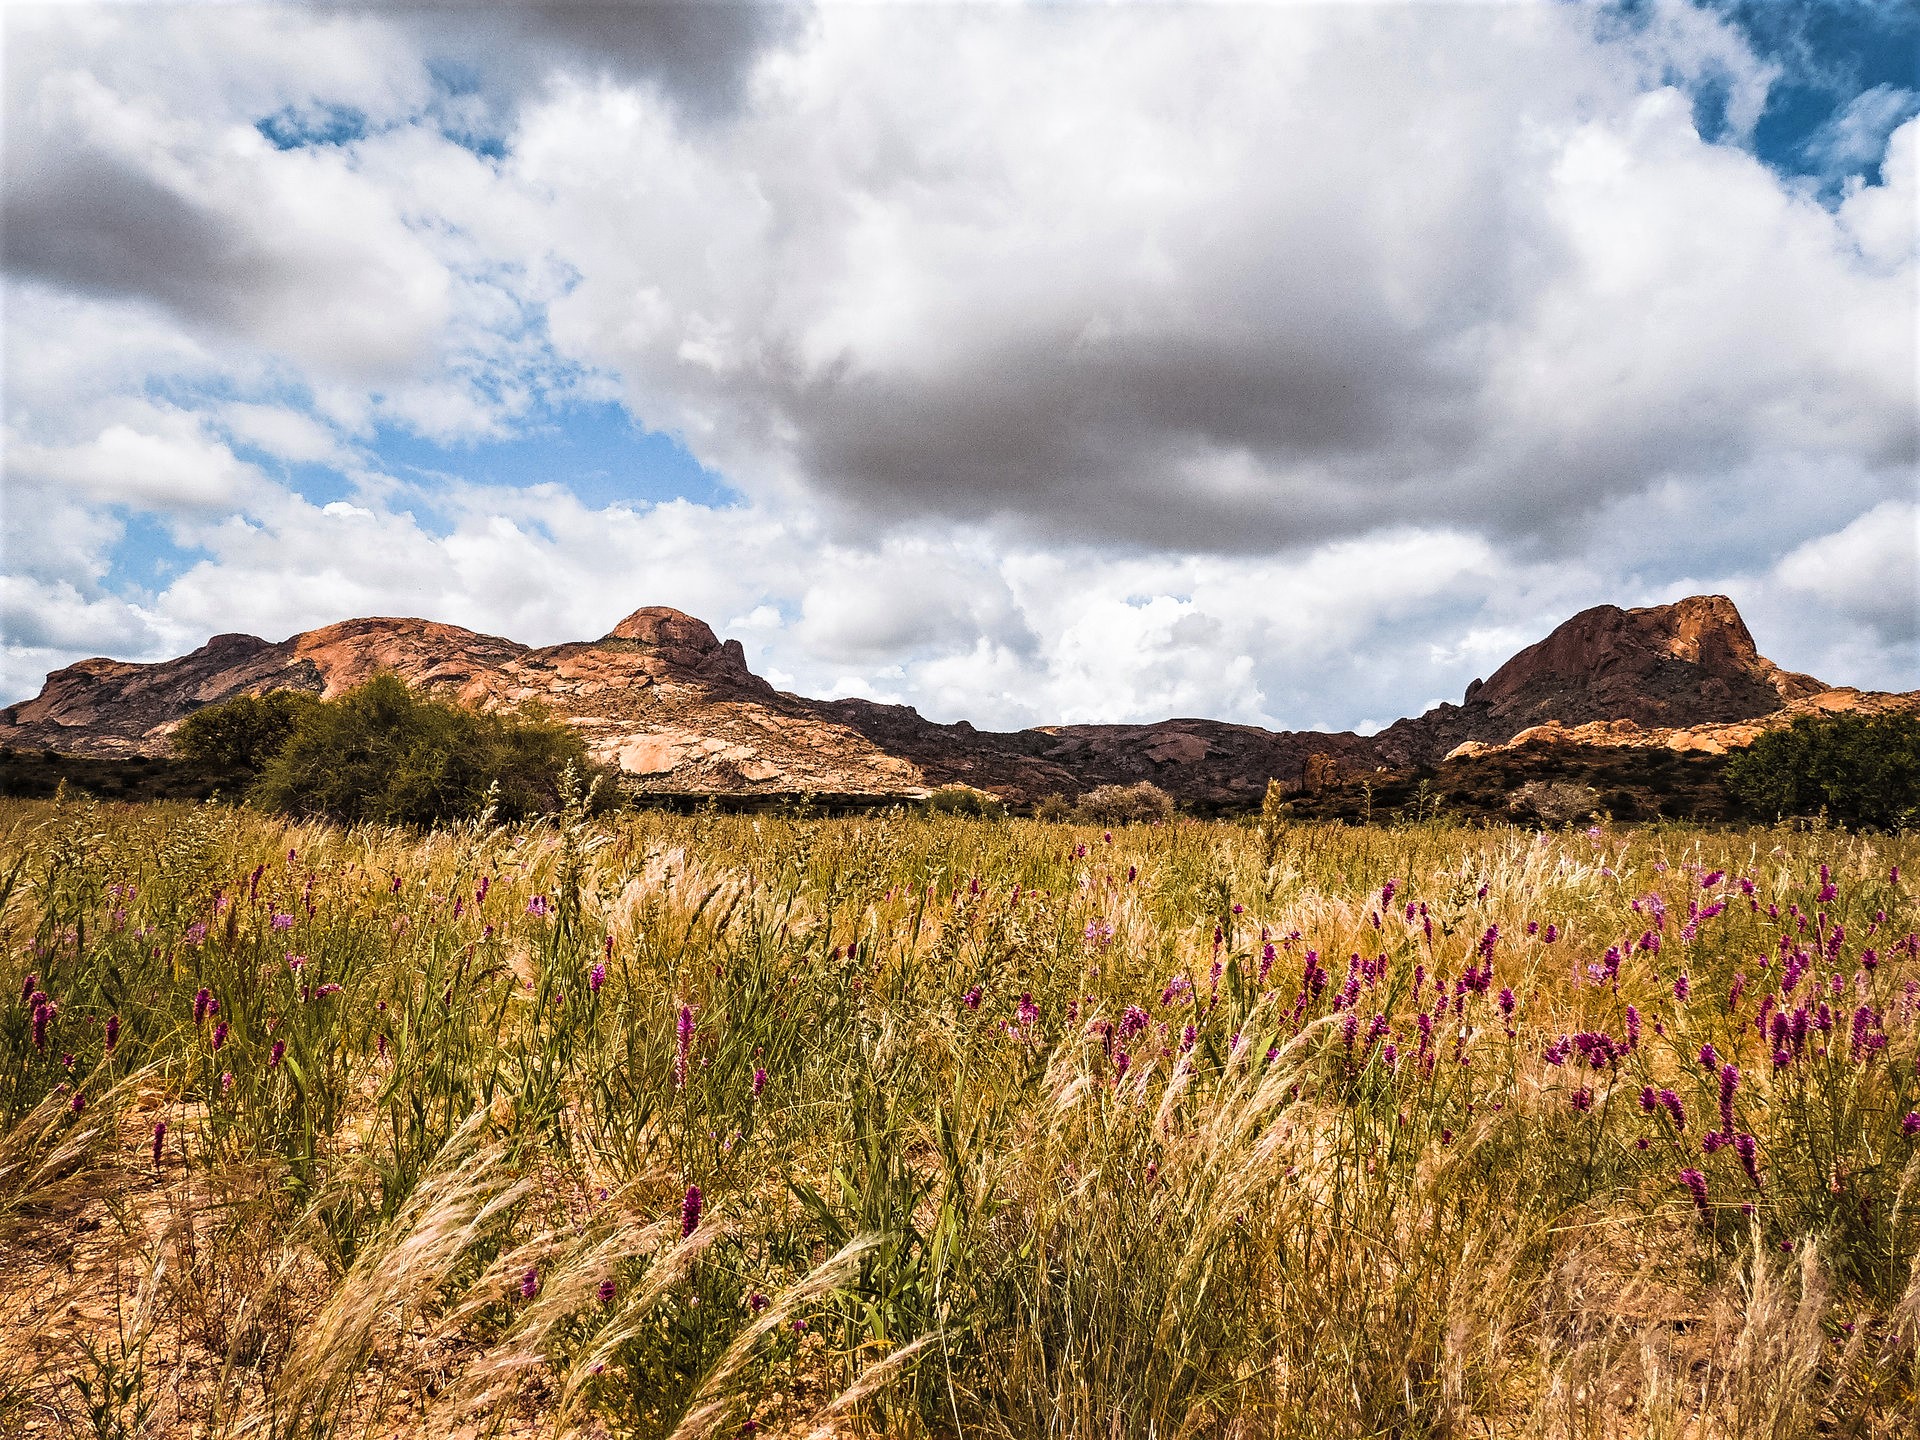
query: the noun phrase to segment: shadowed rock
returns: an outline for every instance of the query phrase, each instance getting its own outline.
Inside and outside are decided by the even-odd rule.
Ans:
[[[1149,724],[1046,726],[1006,734],[932,722],[909,707],[854,699],[819,702],[780,692],[750,670],[739,641],[719,639],[705,622],[665,606],[636,609],[600,639],[537,648],[431,621],[389,618],[343,621],[275,643],[247,635],[218,635],[190,655],[149,665],[91,658],[51,674],[40,696],[0,712],[0,745],[103,757],[166,754],[171,729],[196,709],[234,696],[287,688],[334,696],[385,670],[411,685],[485,708],[534,706],[564,719],[639,792],[685,796],[813,794],[913,798],[941,785],[964,784],[1019,802],[1148,779],[1188,806],[1234,810],[1259,805],[1269,780],[1308,791],[1386,770],[1405,772],[1508,745],[1643,746],[1716,751],[1739,745],[1807,710],[1920,706],[1920,695],[1883,696],[1836,690],[1765,660],[1729,598],[1705,596],[1637,610],[1604,605],[1582,612],[1469,688],[1463,705],[1443,705],[1367,738],[1348,732],[1279,732],[1199,718]]]

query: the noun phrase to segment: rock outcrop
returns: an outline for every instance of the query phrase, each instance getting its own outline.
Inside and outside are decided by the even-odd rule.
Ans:
[[[705,622],[664,606],[637,609],[599,639],[537,648],[435,622],[391,617],[346,621],[276,641],[224,634],[179,659],[145,665],[93,658],[52,673],[39,696],[0,712],[0,747],[109,758],[166,754],[171,730],[196,709],[238,695],[291,688],[333,697],[381,671],[453,699],[487,708],[536,706],[576,726],[597,758],[618,767],[634,790],[665,795],[915,797],[941,785],[966,785],[1026,804],[1044,796],[1148,779],[1191,807],[1234,810],[1258,805],[1270,780],[1312,793],[1384,771],[1404,773],[1506,748],[1638,746],[1718,754],[1808,710],[1920,706],[1920,694],[1889,696],[1830,688],[1764,659],[1730,599],[1711,595],[1633,611],[1605,605],[1578,614],[1469,689],[1462,705],[1443,705],[1367,738],[1353,733],[1279,732],[1199,718],[1150,724],[1049,726],[1008,733],[930,722],[909,707],[852,699],[819,702],[778,691],[750,670],[739,642],[719,639]]]
[[[1460,706],[1442,705],[1421,716],[1395,723],[1377,737],[1383,757],[1397,767],[1434,763],[1468,743],[1497,744],[1535,726],[1556,722],[1571,727],[1616,720],[1666,730],[1755,721],[1830,689],[1813,677],[1786,671],[1761,655],[1731,599],[1724,596],[1696,596],[1666,605],[1627,610],[1606,604],[1578,613],[1541,641],[1518,652],[1484,681],[1472,682]]]

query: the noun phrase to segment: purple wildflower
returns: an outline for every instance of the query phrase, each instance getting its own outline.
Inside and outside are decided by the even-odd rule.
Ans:
[[[212,1033],[211,1042],[211,1049],[217,1052],[225,1043],[229,1030],[228,1023],[224,1020],[217,1023]]]
[[[597,994],[604,985],[606,977],[606,967],[604,963],[596,963],[590,970],[588,980],[590,993]]]
[[[39,978],[37,973],[29,973],[25,978],[21,992],[21,1000],[24,1005],[31,1005],[31,998],[38,986]]]
[[[761,1096],[768,1082],[768,1072],[763,1068],[756,1067],[753,1073],[750,1089],[752,1098],[757,1099]]]
[[[684,1004],[679,1009],[676,1031],[676,1058],[674,1068],[674,1084],[676,1089],[683,1089],[686,1083],[688,1063],[695,1026],[691,1008]]]
[[[1735,1136],[1734,1147],[1751,1184],[1757,1189],[1762,1188],[1762,1182],[1757,1165],[1757,1142],[1755,1137],[1748,1133],[1742,1133]]]
[[[1677,1130],[1684,1132],[1686,1128],[1686,1117],[1683,1103],[1672,1089],[1663,1088],[1657,1092],[1657,1099],[1669,1115]]]
[[[112,1055],[117,1047],[121,1026],[120,1017],[116,1014],[111,1016],[107,1022],[105,1033],[105,1046],[107,1054]]]
[[[1039,1020],[1039,1010],[1030,993],[1023,992],[1018,1003],[1017,1011],[1018,1023],[1023,1027],[1032,1027]]]
[[[703,1197],[699,1185],[689,1185],[686,1190],[681,1211],[682,1239],[690,1237],[700,1223],[703,1205]]]
[[[1584,1113],[1590,1110],[1594,1100],[1594,1093],[1590,1088],[1582,1087],[1574,1091],[1570,1101],[1577,1111]]]
[[[971,1011],[977,1011],[982,1001],[982,991],[980,986],[976,984],[961,996],[962,1003]]]
[[[294,917],[289,913],[276,912],[271,915],[270,924],[272,931],[285,931],[291,929],[294,923]]]
[[[72,1097],[70,1104],[71,1112],[77,1116],[84,1112],[87,1102],[83,1093],[76,1091]]]
[[[1683,1003],[1690,999],[1690,982],[1687,973],[1683,972],[1675,978],[1673,985],[1673,994],[1677,1000]]]
[[[208,1015],[212,999],[211,992],[203,987],[195,993],[193,1008],[193,1017],[196,1025],[202,1023]]]
[[[612,1306],[617,1294],[617,1286],[615,1280],[610,1277],[602,1281],[597,1288],[597,1298],[602,1306]]]
[[[1680,1171],[1679,1179],[1689,1192],[1695,1205],[1704,1219],[1711,1216],[1706,1180],[1698,1169],[1686,1168]]]
[[[272,1045],[268,1062],[269,1068],[276,1068],[283,1060],[286,1048],[284,1040],[276,1040]]]
[[[162,1118],[155,1123],[152,1139],[151,1150],[153,1164],[157,1167],[162,1164],[164,1140],[167,1130],[167,1122]],[[1920,1129],[1920,1124],[1915,1127]]]
[[[526,1270],[521,1279],[518,1288],[520,1296],[523,1300],[532,1300],[538,1294],[540,1287],[540,1279],[537,1267],[531,1267]]]

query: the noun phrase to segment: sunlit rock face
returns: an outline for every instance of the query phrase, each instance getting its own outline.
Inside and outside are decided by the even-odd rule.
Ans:
[[[1504,746],[1649,746],[1721,752],[1807,711],[1920,706],[1920,698],[1831,688],[1764,659],[1730,599],[1708,595],[1641,610],[1602,606],[1579,613],[1470,688],[1464,701],[1398,722],[1379,734],[1281,732],[1190,717],[1142,725],[1048,726],[1004,734],[930,722],[910,708],[855,699],[821,702],[780,692],[750,670],[738,640],[721,640],[705,622],[665,606],[636,609],[600,639],[537,648],[439,623],[397,617],[349,620],[273,642],[246,635],[218,635],[190,655],[149,665],[90,658],[51,674],[39,696],[0,712],[0,745],[96,756],[165,755],[173,727],[198,708],[235,696],[291,688],[334,697],[378,673],[391,672],[410,685],[484,708],[536,707],[577,727],[597,758],[618,768],[635,791],[693,796],[816,795],[913,798],[941,785],[966,784],[1017,802],[1149,779],[1188,805],[1231,808],[1257,805],[1271,779],[1292,791],[1382,770],[1408,770]]]

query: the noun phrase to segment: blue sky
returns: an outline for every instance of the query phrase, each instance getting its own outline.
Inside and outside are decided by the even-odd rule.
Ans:
[[[639,604],[676,603],[742,639],[758,669],[808,693],[866,693],[992,724],[1203,713],[1284,726],[1376,725],[1457,690],[1575,608],[1727,591],[1775,658],[1839,682],[1916,685],[1913,167],[1920,152],[1920,15],[1898,4],[1668,4],[1274,7],[718,8],[682,34],[647,9],[503,7],[470,24],[392,8],[15,7],[8,12],[6,515],[0,701],[33,693],[47,669],[92,652],[156,659],[233,628],[278,635],[355,613],[416,613],[538,642],[596,634]]]

